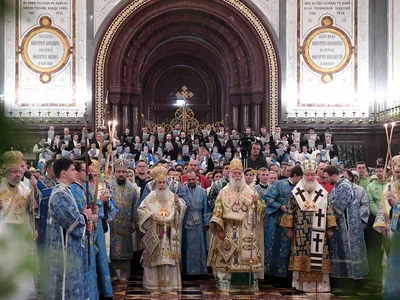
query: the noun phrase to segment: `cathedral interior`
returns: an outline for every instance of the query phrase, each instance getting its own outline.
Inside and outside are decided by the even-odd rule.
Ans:
[[[400,2],[396,0],[313,1],[309,0],[113,0],[19,1],[6,0],[0,2],[0,74],[1,150],[20,149],[33,161],[32,146],[46,136],[51,126],[61,133],[66,126],[73,132],[80,132],[83,126],[91,132],[116,122],[115,130],[121,137],[127,127],[133,136],[140,135],[144,126],[153,134],[159,126],[171,131],[178,122],[186,132],[191,129],[201,132],[209,124],[215,129],[221,127],[243,133],[248,127],[257,135],[263,126],[271,134],[279,127],[284,134],[307,133],[311,127],[318,134],[330,133],[338,146],[342,163],[351,167],[359,160],[375,167],[377,158],[385,158],[389,144],[393,156],[400,153],[400,90],[397,85],[400,81]],[[115,299],[254,299],[302,298],[309,299],[379,299],[382,289],[377,281],[369,281],[364,289],[351,291],[336,288],[322,298],[297,291],[285,283],[261,283],[259,292],[244,294],[217,293],[211,283],[211,275],[198,278],[183,278],[183,291],[167,295],[157,295],[142,289],[140,272],[127,282],[114,285]]]

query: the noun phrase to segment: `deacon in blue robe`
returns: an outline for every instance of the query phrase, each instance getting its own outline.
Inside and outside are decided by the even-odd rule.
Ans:
[[[335,215],[338,227],[338,231],[334,232],[333,237],[329,240],[330,244],[329,248],[330,256],[333,267],[333,271],[330,277],[338,278],[363,279],[368,273],[368,264],[366,252],[366,247],[364,237],[364,233],[360,213],[360,205],[356,198],[355,190],[351,182],[341,176],[336,182],[335,186],[330,195],[330,203]],[[327,180],[332,177],[332,174]]]
[[[96,258],[97,248],[94,242],[94,238],[96,234],[98,223],[96,223],[94,232],[90,233],[90,267],[88,264],[89,257],[88,256],[88,247],[87,236],[85,236],[84,244],[86,252],[85,259],[84,267],[88,275],[88,285],[89,297],[91,300],[95,300],[99,298],[98,292],[97,279]],[[82,214],[83,209],[87,206],[86,197],[86,184],[81,185],[80,183],[76,182],[71,185],[71,191],[74,197],[79,210]],[[89,201],[91,207],[93,203],[93,192],[89,190]]]
[[[287,179],[283,179],[276,182],[267,190],[267,193],[264,199],[266,203],[266,214],[264,218],[264,262],[265,266],[264,273],[269,276],[282,277],[288,277],[290,274],[288,267],[291,250],[292,241],[287,236],[287,228],[280,226],[282,217],[285,212],[280,208],[283,206],[287,206],[289,198],[293,189],[302,176],[302,172],[300,167],[296,167],[292,169],[291,177]]]
[[[187,177],[187,182],[184,186],[187,209],[183,222],[182,245],[182,273],[189,275],[207,275],[207,256],[206,231],[208,230],[211,217],[211,209],[208,204],[206,190],[195,183],[196,175],[194,172],[188,172]]]
[[[46,231],[46,247],[47,253],[46,260],[47,266],[45,274],[46,278],[46,284],[44,287],[44,299],[61,299],[82,300],[88,298],[87,285],[86,279],[87,275],[84,265],[85,261],[85,251],[84,238],[86,231],[85,216],[79,212],[77,205],[69,187],[65,183],[61,183],[54,187],[50,198],[48,216]]]

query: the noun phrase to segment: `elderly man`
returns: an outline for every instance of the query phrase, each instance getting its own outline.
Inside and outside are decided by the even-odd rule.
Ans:
[[[120,280],[126,280],[130,277],[131,261],[133,258],[133,250],[132,237],[131,233],[136,230],[135,209],[137,202],[137,192],[131,182],[127,179],[128,161],[121,159],[116,161],[115,166],[115,178],[109,184],[109,188],[119,209],[119,213],[116,217],[110,224],[110,254],[112,265]]]
[[[8,151],[3,154],[2,159],[3,164],[2,167],[4,176],[0,184],[0,231],[4,230],[13,232],[18,230],[21,225],[28,232],[34,229],[34,220],[32,212],[37,206],[37,204],[33,196],[33,190],[25,186],[21,181],[23,174],[21,163],[23,160],[23,154],[19,151]],[[33,277],[27,276],[24,284],[32,295],[29,296],[34,296],[35,290]]]
[[[214,274],[217,281],[217,287],[220,291],[231,292],[238,290],[253,291],[258,291],[258,279],[263,279],[263,241],[264,237],[263,228],[263,217],[265,210],[265,204],[245,182],[244,177],[242,163],[237,159],[233,159],[230,164],[230,182],[220,191],[215,204],[210,224],[210,229],[213,234],[208,259],[208,263],[213,269]]]
[[[208,231],[211,215],[211,209],[208,204],[206,190],[196,184],[196,174],[192,169],[186,173],[187,179],[187,183],[184,187],[186,198],[187,211],[183,222],[182,253],[182,273],[189,275],[207,275],[207,249],[205,232]]]
[[[155,188],[144,200],[140,205],[138,209],[139,219],[139,229],[144,234],[142,241],[144,248],[142,264],[144,268],[143,281],[143,287],[148,290],[163,292],[168,292],[182,289],[180,267],[182,223],[186,210],[185,202],[169,190],[167,184],[167,169],[160,166],[152,169],[152,177],[156,184]]]
[[[196,172],[200,169],[199,162],[196,160],[191,160],[188,165],[188,171],[192,170],[192,171]],[[201,184],[202,188],[207,189],[211,184],[209,180],[203,175],[201,174],[197,174],[200,176]],[[186,182],[187,181],[186,176],[186,174],[181,177],[181,182],[182,184]],[[209,160],[209,162],[210,164],[212,160]]]
[[[330,291],[329,274],[332,270],[328,255],[328,249],[326,237],[330,238],[336,228],[336,221],[328,202],[327,191],[316,181],[316,162],[311,160],[304,160],[301,165],[303,172],[303,177],[292,191],[288,207],[281,221],[281,226],[289,228],[287,234],[289,238],[293,240],[289,266],[289,270],[293,271],[292,286],[300,291],[317,293]]]
[[[356,280],[354,283],[362,283],[362,281],[356,281],[364,278],[368,272],[368,264],[364,236],[364,232],[360,215],[360,207],[359,203],[356,199],[355,191],[351,182],[345,178],[339,176],[340,170],[333,166],[328,166],[325,170],[326,176],[328,181],[335,186],[330,195],[330,202],[337,221],[338,229],[334,234],[330,242],[330,257],[332,261],[333,271],[331,277],[344,279],[345,278]]]

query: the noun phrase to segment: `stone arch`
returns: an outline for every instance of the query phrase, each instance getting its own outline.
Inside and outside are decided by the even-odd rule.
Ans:
[[[198,70],[202,69],[204,83],[208,88],[213,87],[218,99],[214,99],[213,106],[220,104],[216,117],[228,116],[228,126],[240,128],[251,126],[257,129],[265,122],[272,130],[278,122],[278,115],[280,96],[279,89],[279,66],[277,52],[268,29],[256,14],[243,2],[234,0],[189,1],[176,0],[135,0],[122,8],[106,29],[97,47],[94,70],[94,100],[95,113],[92,120],[97,127],[108,117],[122,119],[122,126],[137,127],[141,113],[145,114],[147,92],[143,84],[149,83],[156,66],[163,66],[162,61],[174,61],[178,64],[186,64],[188,69],[197,66]],[[174,53],[186,58],[186,62],[178,59]],[[109,96],[107,106],[104,98],[107,91]],[[213,82],[206,82],[211,78]]]

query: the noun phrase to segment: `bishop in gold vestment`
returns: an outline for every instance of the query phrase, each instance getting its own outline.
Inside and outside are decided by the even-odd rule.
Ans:
[[[263,279],[264,273],[264,245],[263,218],[265,210],[265,204],[260,198],[245,182],[241,162],[237,159],[233,159],[230,165],[230,181],[218,194],[210,224],[210,228],[213,234],[208,259],[208,263],[212,268],[217,281],[217,288],[222,291],[234,291],[241,290],[254,291],[258,290],[258,283],[257,279]]]
[[[151,192],[140,205],[138,209],[139,219],[139,229],[144,234],[142,241],[144,249],[142,259],[142,264],[144,268],[143,281],[143,287],[148,290],[163,292],[167,292],[181,290],[182,286],[180,269],[181,249],[182,224],[186,209],[186,205],[184,201],[170,191],[167,186],[167,171],[165,167],[155,167],[152,171],[152,176],[156,185],[156,189]]]

